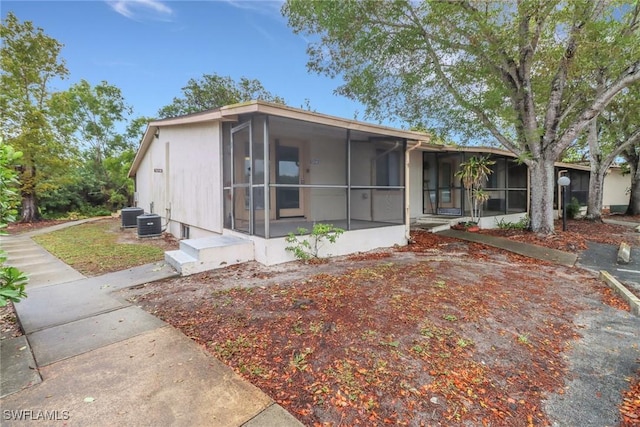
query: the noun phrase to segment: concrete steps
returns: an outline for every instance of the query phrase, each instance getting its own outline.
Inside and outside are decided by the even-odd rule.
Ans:
[[[165,252],[165,261],[175,269],[183,276],[188,275],[250,261],[254,259],[254,246],[251,240],[233,236],[215,236],[206,238],[181,240],[179,250]]]
[[[443,231],[450,229],[451,224],[456,223],[461,219],[457,217],[453,218],[451,217],[429,216],[423,216],[416,218],[415,224],[416,228],[419,228],[431,232],[435,233]]]

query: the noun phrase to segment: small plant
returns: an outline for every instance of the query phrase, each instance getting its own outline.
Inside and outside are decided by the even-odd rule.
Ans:
[[[395,348],[398,348],[400,344],[399,341],[395,340],[397,341],[390,341],[384,342],[386,341],[380,341],[380,345],[387,346]]]
[[[426,349],[424,346],[417,344],[410,349],[418,355],[421,355],[426,353]]]
[[[313,353],[313,349],[307,347],[302,351],[295,351],[292,358],[291,362],[291,366],[300,371],[305,371],[308,366],[307,356]]]
[[[324,326],[323,322],[318,321],[314,321],[309,324],[309,331],[313,334],[317,334],[321,332]]]
[[[518,343],[528,345],[530,342],[528,334],[520,334],[517,339]]]
[[[250,375],[258,377],[267,378],[269,377],[267,370],[259,364],[245,364],[241,362],[240,363],[238,368],[241,373]]]
[[[443,280],[438,280],[434,282],[434,286],[440,289],[445,289],[446,287],[446,282]]]
[[[526,215],[517,222],[509,222],[504,219],[496,220],[496,224],[499,229],[508,230],[527,230],[530,225],[530,218]]]
[[[421,335],[426,337],[429,338],[433,338],[435,335],[435,333],[432,328],[426,326],[422,328],[421,327],[420,333]]]
[[[452,314],[447,314],[443,316],[443,319],[452,322],[454,322],[458,320],[457,316],[456,316]]]
[[[328,242],[333,244],[345,230],[335,227],[331,224],[315,223],[311,232],[305,228],[298,228],[296,233],[289,233],[285,240],[289,245],[284,249],[290,252],[299,260],[304,261],[308,261],[312,259],[319,259],[319,250]],[[307,238],[302,236],[308,235]]]
[[[473,341],[468,339],[460,338],[457,342],[458,347],[463,348],[465,348],[473,344]]]
[[[482,206],[489,198],[489,194],[484,191],[483,188],[492,172],[491,167],[496,161],[490,160],[488,156],[473,156],[466,161],[460,164],[460,169],[455,173],[456,177],[460,178],[465,189],[471,213],[472,222],[477,222],[481,215]]]
[[[577,198],[573,196],[570,203],[566,206],[567,212],[567,217],[571,219],[575,218],[579,213],[580,211],[580,204]]]
[[[292,328],[295,334],[300,335],[304,334],[305,331],[303,327],[302,326],[302,322],[299,320],[293,324]]]
[[[361,338],[362,340],[366,340],[370,337],[375,337],[377,334],[377,332],[373,330],[370,329],[365,331],[361,334]]]
[[[213,346],[213,349],[217,355],[219,357],[223,360],[230,360],[239,354],[240,354],[246,349],[253,347],[256,344],[245,335],[240,335],[234,339],[228,339],[222,343],[210,343],[209,345]]]

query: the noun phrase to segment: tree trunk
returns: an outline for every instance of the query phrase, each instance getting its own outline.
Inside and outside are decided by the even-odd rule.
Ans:
[[[25,167],[20,177],[21,186],[20,190],[21,192],[22,202],[21,217],[20,222],[33,222],[41,220],[37,204],[35,185],[36,166],[31,165]]]
[[[640,159],[637,155],[632,158],[627,158],[630,167],[631,173],[631,181],[630,198],[628,207],[625,213],[627,215],[636,215],[640,214],[640,171],[638,161]]]
[[[589,187],[589,193],[586,218],[592,221],[602,222],[602,213],[603,187],[605,171],[603,171],[602,165],[598,165],[595,171],[592,169],[590,174]]]
[[[554,234],[553,196],[555,189],[554,160],[543,158],[536,162],[529,163],[530,181],[530,212],[531,228],[533,232],[544,234]]]
[[[24,195],[23,193],[22,200],[22,207],[21,222],[37,222],[40,218],[38,211],[36,198],[34,194]]]
[[[609,165],[604,165],[601,149],[599,142],[598,126],[597,119],[593,119],[588,127],[588,138],[590,165],[589,188],[586,218],[590,220],[601,222],[602,197],[604,179],[604,175]]]

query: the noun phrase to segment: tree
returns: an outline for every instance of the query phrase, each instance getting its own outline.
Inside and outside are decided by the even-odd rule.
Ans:
[[[310,70],[334,77],[340,75],[345,83],[336,91],[366,104],[368,116],[381,118],[391,115],[411,123],[454,132],[476,139],[493,140],[512,152],[529,167],[531,181],[530,205],[531,229],[541,233],[553,233],[553,195],[555,187],[554,164],[560,156],[623,89],[640,80],[640,45],[638,41],[640,4],[630,5],[623,2],[570,0],[541,2],[532,0],[512,2],[427,1],[423,2],[337,1],[309,2],[302,0],[288,0],[282,8],[294,32],[320,36],[308,49]],[[605,83],[597,89],[596,75]]]
[[[133,149],[126,136],[117,131],[118,125],[125,122],[132,109],[126,103],[120,89],[104,81],[94,86],[82,79],[65,91],[54,94],[51,101],[52,109],[59,122],[64,122],[64,127],[71,130],[78,145],[83,148],[82,165],[75,176],[83,181],[70,184],[78,189],[83,187],[87,190],[83,201],[93,206],[100,205],[111,209],[121,207],[127,204],[130,195],[128,181],[123,166],[131,156]],[[89,187],[85,184],[94,183]]]
[[[252,100],[260,100],[284,104],[284,99],[268,92],[258,80],[251,80],[243,76],[237,82],[228,76],[224,77],[216,74],[204,74],[199,80],[190,79],[186,86],[182,88],[183,96],[179,98],[174,98],[171,104],[160,109],[158,113],[161,118],[172,117],[203,111],[241,102],[246,102]]]
[[[631,152],[635,152],[640,144],[640,84],[635,84],[624,90],[607,108],[598,118],[593,120],[589,126],[587,136],[590,167],[589,197],[587,207],[587,218],[596,221],[601,221],[601,210],[602,206],[604,178],[610,167],[619,156],[627,157],[627,163],[633,163],[634,157]],[[636,191],[640,191],[640,185],[635,185]],[[637,167],[637,163],[630,168],[634,171]]]
[[[640,214],[640,144],[636,144],[628,149],[623,151],[622,155],[627,163],[629,169],[631,180],[631,185],[629,190],[630,194],[629,204],[625,213],[628,215],[636,215]]]
[[[69,146],[53,124],[48,110],[51,93],[49,86],[52,80],[65,78],[68,72],[63,61],[59,56],[62,45],[54,39],[44,34],[42,28],[35,28],[31,22],[20,23],[13,13],[9,13],[0,27],[0,35],[3,41],[0,51],[0,108],[3,112],[0,124],[1,131],[5,141],[23,153],[20,177],[21,208],[22,212],[21,220],[28,222],[39,219],[37,188],[47,176],[64,167],[69,150]]]
[[[56,116],[67,122],[65,126],[73,129],[79,145],[88,153],[98,167],[102,165],[104,158],[115,152],[127,147],[122,135],[117,132],[117,124],[124,122],[132,110],[126,103],[120,89],[104,81],[93,87],[86,80],[82,80],[73,85],[66,91],[54,94],[51,104],[56,111]]]
[[[630,172],[631,179],[630,198],[629,204],[626,213],[628,215],[636,215],[640,214],[640,83],[630,88],[619,101],[614,104],[612,117],[609,121],[609,125],[606,129],[612,139],[625,142],[621,155],[625,160]],[[608,119],[611,116],[604,116]]]
[[[482,204],[488,199],[488,193],[484,192],[483,188],[492,172],[491,165],[496,163],[485,156],[473,156],[466,161],[460,164],[459,170],[456,172],[456,176],[460,178],[465,189],[471,212],[472,222],[478,222],[480,217]]]

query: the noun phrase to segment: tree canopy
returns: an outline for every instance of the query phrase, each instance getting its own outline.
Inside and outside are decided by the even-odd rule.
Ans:
[[[52,92],[50,86],[52,80],[65,78],[68,72],[60,55],[62,45],[54,39],[46,35],[42,29],[34,27],[30,21],[22,23],[10,12],[0,27],[0,35],[3,41],[0,51],[0,108],[2,112],[0,127],[4,140],[23,153],[20,176],[22,204],[22,221],[31,221],[39,217],[37,202],[37,187],[43,183],[47,176],[64,167],[66,159],[70,151],[59,129],[54,126],[49,111]]]
[[[528,165],[531,175],[531,227],[536,232],[553,233],[553,193],[555,186],[553,163],[622,90],[640,79],[639,3],[575,0],[543,2],[530,0],[516,2],[431,2],[355,0],[314,2],[288,0],[282,10],[294,31],[312,37],[314,41],[308,48],[310,70],[334,77],[341,76],[345,82],[336,91],[366,104],[368,116],[380,118],[390,115],[401,118],[414,126],[426,127],[472,139],[497,142]]]
[[[172,117],[208,110],[227,105],[254,100],[260,100],[284,104],[284,99],[267,91],[258,80],[241,77],[237,82],[228,76],[220,76],[216,74],[205,74],[199,79],[190,79],[182,90],[182,97],[177,97],[173,99],[172,103],[160,109],[158,113],[161,118]]]

